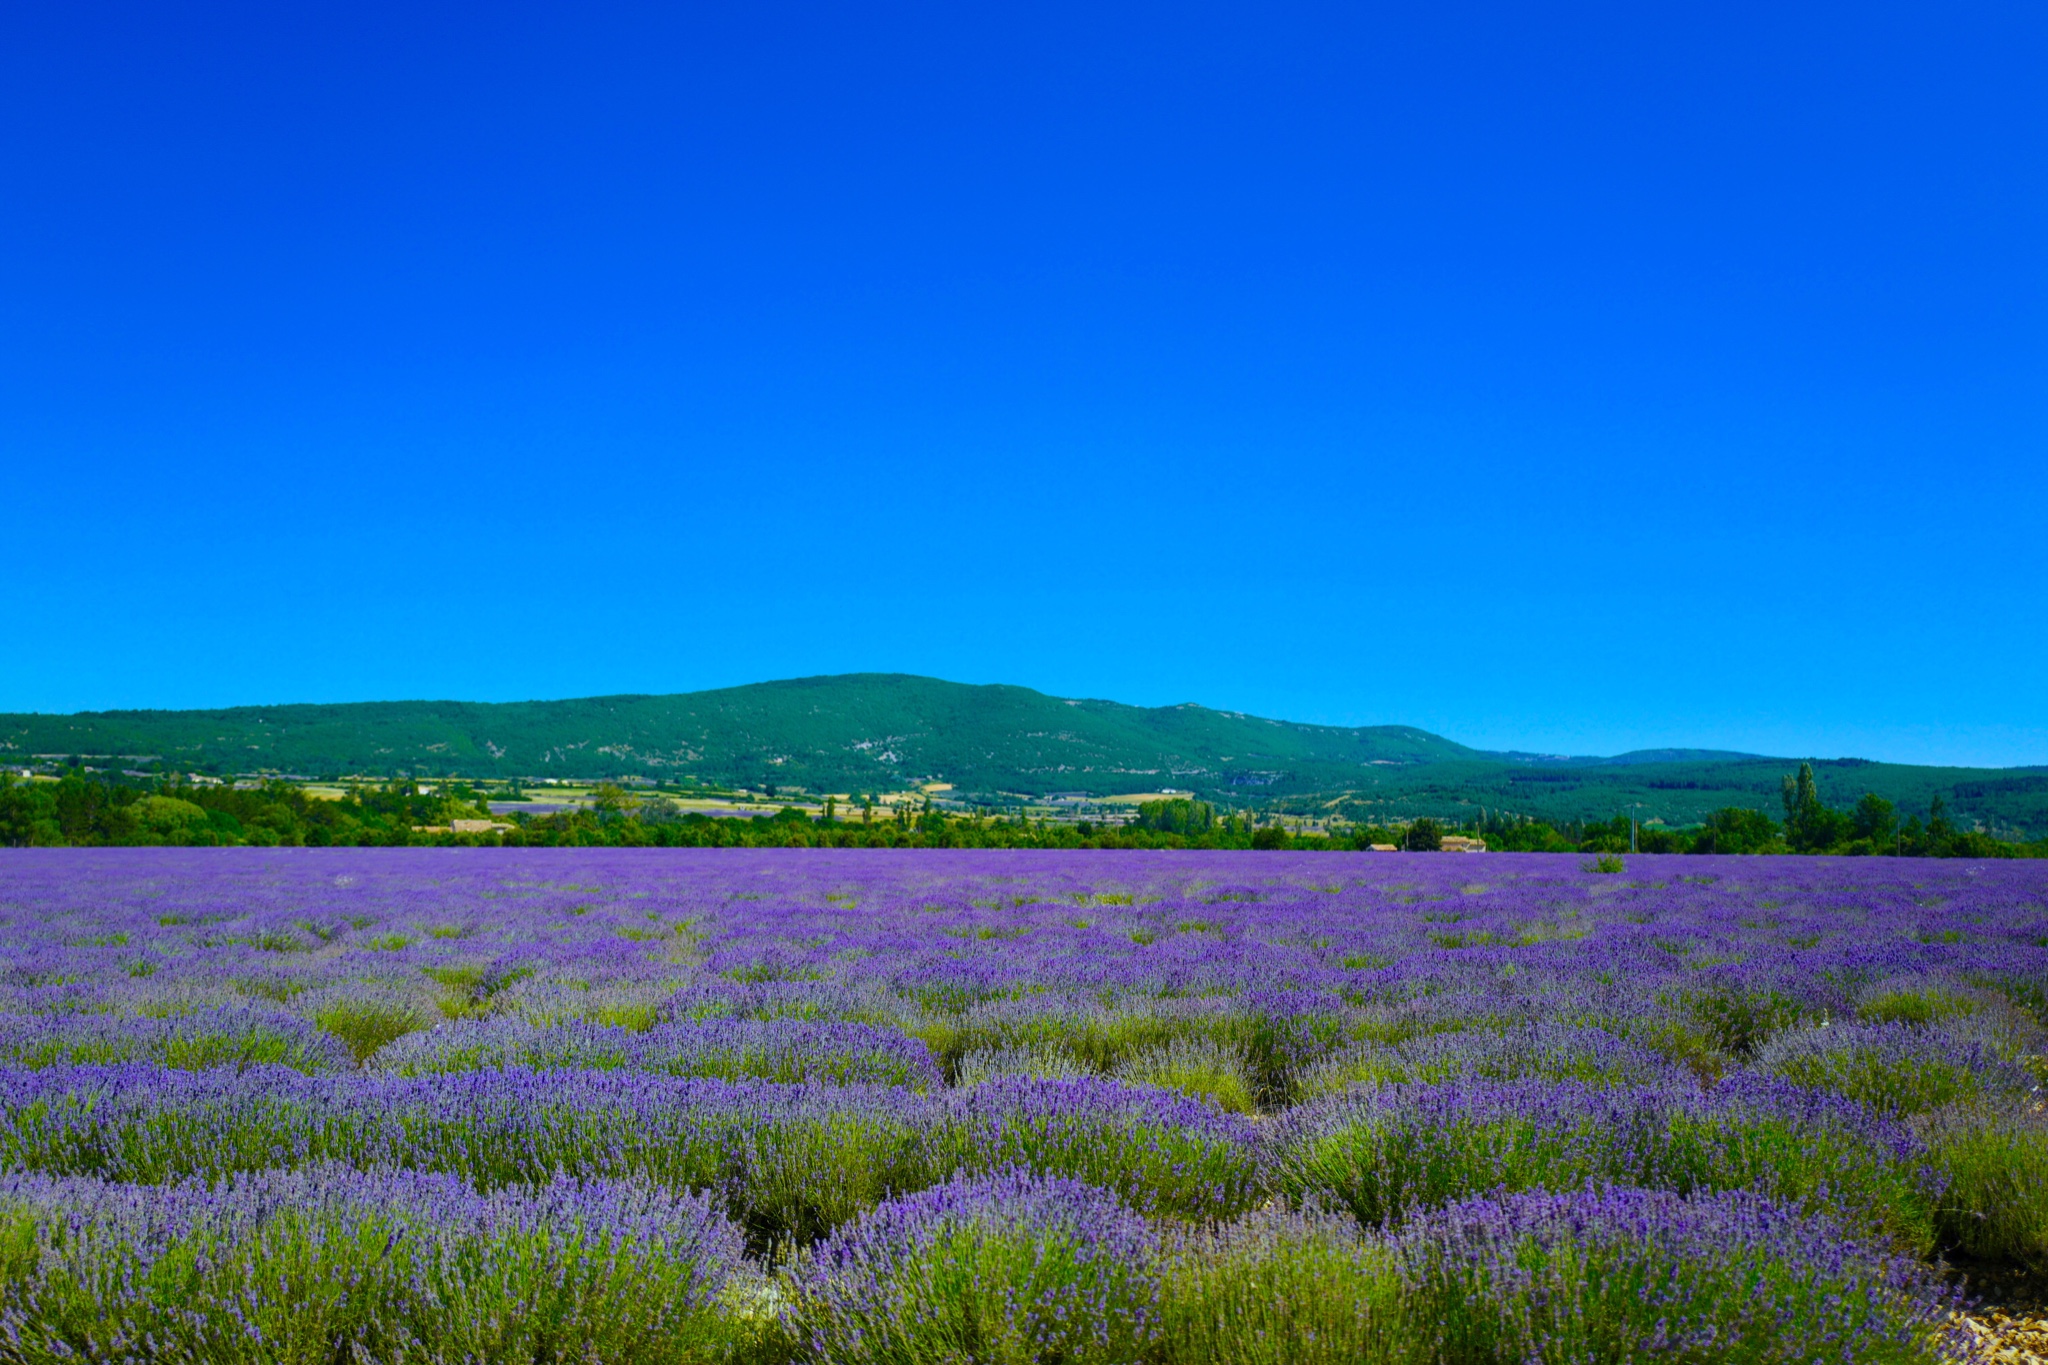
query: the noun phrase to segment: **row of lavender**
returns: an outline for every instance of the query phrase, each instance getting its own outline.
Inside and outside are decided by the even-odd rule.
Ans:
[[[1506,1195],[1442,1206],[1398,1228],[1373,1232],[1326,1212],[1269,1209],[1221,1224],[1145,1220],[1098,1186],[1021,1171],[954,1181],[884,1203],[799,1253],[773,1278],[752,1259],[712,1198],[634,1182],[547,1181],[483,1194],[456,1177],[331,1168],[148,1187],[36,1176],[0,1178],[10,1229],[0,1351],[13,1360],[249,1361],[1145,1361],[1392,1362],[1544,1360],[1922,1361],[1967,1358],[1971,1346],[1947,1315],[1954,1298],[1917,1262],[1746,1193],[1686,1196],[1636,1189]]]
[[[336,1358],[544,1356],[867,1359],[1440,1359],[1665,1353],[1760,1360],[1832,1335],[1842,1359],[1926,1359],[1954,1349],[1925,1258],[1942,1251],[2031,1261],[2048,1251],[2048,1148],[2035,1097],[2048,952],[2048,884],[2021,867],[1644,858],[1616,878],[1567,860],[1179,855],[232,853],[23,854],[0,867],[7,949],[0,984],[0,1165],[17,1173],[0,1200],[0,1358],[161,1358],[164,1350],[277,1359],[279,1333],[338,1343]],[[290,1311],[306,1275],[359,1286],[325,1314]]]

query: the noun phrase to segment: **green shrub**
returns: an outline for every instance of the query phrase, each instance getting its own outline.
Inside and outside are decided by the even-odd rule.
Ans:
[[[1943,1246],[1981,1260],[2013,1263],[2037,1270],[2048,1268],[2048,1119],[2028,1105],[1964,1105],[1923,1118],[1919,1128],[1930,1145],[1932,1161],[1947,1184],[1937,1206],[1937,1227]]]
[[[1250,1113],[1255,1109],[1255,1082],[1248,1057],[1244,1048],[1205,1040],[1178,1039],[1168,1044],[1139,1052],[1122,1063],[1113,1074],[1128,1084],[1154,1085],[1175,1090],[1210,1101],[1227,1112]]]
[[[1036,1046],[981,1049],[968,1053],[960,1059],[955,1072],[955,1085],[969,1087],[1002,1077],[1019,1076],[1043,1079],[1073,1079],[1093,1074],[1090,1068],[1062,1048],[1043,1044]]]
[[[1490,1030],[1428,1034],[1392,1044],[1356,1043],[1306,1067],[1296,1083],[1296,1094],[1301,1100],[1341,1092],[1354,1085],[1410,1082],[1437,1083],[1461,1078],[1514,1079],[1524,1077],[1580,1081],[1590,1085],[1648,1084],[1664,1078],[1670,1071],[1668,1060],[1653,1050],[1630,1043],[1598,1028],[1537,1024]]]
[[[1830,1091],[1883,1111],[1904,1114],[1921,1113],[1982,1098],[2023,1095],[2034,1086],[2034,1078],[2025,1068],[2004,1060],[1980,1043],[1956,1039],[1939,1030],[1901,1023],[1836,1025],[1796,1030],[1779,1035],[1758,1050],[1755,1066],[1805,1087]]]
[[[1747,1057],[1771,1037],[1800,1022],[1805,1014],[1799,1003],[1781,991],[1729,982],[1696,987],[1678,993],[1671,1003],[1715,1049],[1737,1059]]]
[[[1744,1190],[1692,1197],[1641,1189],[1589,1189],[1474,1200],[1432,1215],[1395,1240],[1409,1334],[1402,1355],[1417,1365],[1491,1365],[1504,1361],[1613,1362],[1655,1360],[1701,1365],[1767,1365],[1824,1359],[1859,1365],[1924,1365],[1973,1356],[1972,1343],[1949,1317],[1954,1298],[1931,1268],[1856,1242],[1827,1220],[1804,1217]]]
[[[1256,1204],[1263,1191],[1257,1129],[1248,1121],[1200,1101],[1159,1088],[1124,1086],[1104,1079],[1042,1080],[1004,1076],[952,1094],[937,1113],[926,1145],[937,1171],[991,1172],[1014,1168],[1081,1180],[1110,1190],[1141,1212],[1187,1218],[1231,1217]]]
[[[1265,1210],[1212,1230],[1183,1228],[1170,1235],[1164,1265],[1159,1357],[1176,1365],[1351,1365],[1400,1359],[1400,1344],[1410,1335],[1403,1321],[1401,1286],[1385,1246],[1362,1238],[1351,1218]]]
[[[1439,851],[1442,846],[1442,828],[1435,820],[1425,817],[1416,820],[1407,827],[1402,840],[1402,847],[1409,851]]]
[[[415,1005],[403,1001],[343,998],[322,1006],[314,1014],[315,1023],[347,1044],[358,1064],[395,1039],[428,1026],[428,1019]]]
[[[8,1360],[158,1360],[230,1365],[398,1360],[551,1361],[626,1360],[685,1365],[728,1359],[750,1333],[736,1307],[751,1286],[737,1234],[706,1199],[631,1186],[551,1185],[481,1197],[458,1179],[329,1170],[248,1175],[219,1186],[109,1187],[92,1181],[32,1182],[9,1191],[0,1215],[0,1315],[8,1324]]]
[[[838,1232],[796,1262],[790,1281],[797,1335],[810,1347],[806,1358],[841,1365],[1029,1365],[1127,1365],[1145,1359],[1156,1335],[1157,1235],[1108,1192],[1084,1184],[1011,1171],[976,1179],[962,1179],[883,1205]]]
[[[1924,1253],[1935,1242],[1933,1201],[1923,1179],[1923,1155],[1908,1130],[1853,1103],[1746,1076],[1704,1094],[1688,1087],[1602,1088],[1536,1079],[1362,1088],[1310,1104],[1283,1117],[1270,1137],[1272,1175],[1282,1192],[1297,1201],[1337,1201],[1367,1226],[1402,1223],[1429,1209],[1490,1191],[1566,1190],[1603,1182],[1688,1192],[1748,1189]]]

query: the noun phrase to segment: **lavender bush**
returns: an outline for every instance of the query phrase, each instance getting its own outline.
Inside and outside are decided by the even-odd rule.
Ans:
[[[1850,1102],[1752,1076],[1706,1091],[1686,1082],[1655,1088],[1605,1088],[1536,1079],[1365,1087],[1295,1110],[1268,1137],[1278,1186],[1297,1199],[1334,1199],[1368,1225],[1400,1223],[1433,1207],[1493,1190],[1563,1190],[1598,1182],[1690,1191],[1750,1189],[1891,1237],[1920,1251],[1933,1245],[1933,1205],[1940,1183],[1911,1130]]]
[[[1942,1029],[1901,1022],[1866,1024],[1838,1024],[1800,1029],[1779,1035],[1758,1051],[1756,1067],[1798,1084],[1839,1094],[1887,1112],[1913,1114],[1962,1102],[2023,1096],[2036,1087],[2033,1075],[2023,1067],[2005,1060],[1980,1041],[1956,1038]]]
[[[1000,1077],[1029,1077],[1041,1079],[1080,1079],[1093,1074],[1086,1065],[1061,1048],[1040,1045],[980,1049],[964,1054],[955,1067],[955,1083],[966,1089]]]
[[[1417,1330],[1410,1357],[1454,1364],[1509,1360],[1664,1360],[1716,1365],[1728,1362],[1930,1362],[1964,1355],[1969,1349],[1945,1311],[1957,1301],[1931,1271],[1906,1258],[1859,1244],[1827,1221],[1802,1217],[1745,1191],[1686,1197],[1658,1190],[1593,1189],[1559,1194],[1527,1194],[1451,1205],[1410,1226],[1395,1243],[1407,1317]]]
[[[1917,1124],[1930,1149],[1930,1158],[1941,1172],[1945,1188],[1936,1212],[1943,1245],[1979,1260],[2013,1262],[2036,1270],[2048,1268],[2048,1117],[2037,1104],[2008,1102],[1957,1106],[1925,1116]]]
[[[642,1030],[580,1022],[538,1026],[515,1016],[484,1021],[455,1023],[407,1036],[379,1050],[371,1060],[376,1070],[407,1076],[489,1069],[645,1071],[680,1077],[894,1085],[923,1092],[943,1085],[943,1078],[924,1045],[897,1032],[862,1024],[781,1019],[767,1020],[721,1019],[655,1026]]]
[[[1416,1082],[1435,1083],[1468,1078],[1502,1080],[1529,1077],[1610,1085],[1651,1085],[1670,1079],[1671,1064],[1659,1053],[1623,1040],[1599,1028],[1545,1022],[1514,1026],[1500,1031],[1478,1030],[1429,1034],[1392,1044],[1357,1043],[1316,1063],[1305,1071],[1297,1085],[1303,1099],[1339,1092],[1360,1083]]]
[[[1128,1084],[1159,1086],[1207,1100],[1229,1113],[1248,1113],[1254,1111],[1259,1085],[1249,1056],[1243,1047],[1203,1040],[1180,1038],[1128,1056],[1115,1070],[1114,1077]]]
[[[448,1076],[309,1078],[283,1068],[189,1073],[135,1065],[0,1072],[0,1167],[151,1182],[343,1161],[355,1167],[451,1172],[484,1189],[563,1176],[642,1179],[677,1189],[721,1191],[760,1237],[811,1236],[872,1205],[891,1190],[918,1187],[932,1178],[928,1141],[936,1116],[913,1092],[871,1087],[790,1086],[673,1079],[639,1073],[491,1071]]]
[[[1118,1365],[1143,1358],[1158,1334],[1159,1275],[1156,1233],[1111,1194],[1080,1182],[1012,1171],[953,1181],[873,1210],[813,1249],[798,1265],[792,1282],[799,1336],[813,1359],[835,1365],[874,1362],[1048,1361]]]
[[[1004,1077],[956,1094],[947,1105],[935,1145],[935,1163],[954,1170],[983,1171],[1012,1167],[1084,1180],[1113,1190],[1139,1210],[1190,1218],[1227,1217],[1251,1205],[1260,1197],[1262,1177],[1255,1133],[1250,1125],[1199,1100],[1152,1087],[1129,1087],[1098,1079],[1058,1080]]]
[[[311,1073],[348,1070],[355,1061],[346,1043],[307,1019],[265,1006],[229,1004],[203,1007],[186,1012],[143,1015],[74,1012],[0,1016],[0,1065],[29,1068],[57,1065],[102,1064],[144,1061],[186,1070],[271,1064]]]
[[[759,1277],[743,1262],[741,1236],[708,1199],[638,1185],[564,1180],[486,1195],[451,1177],[322,1167],[302,1172],[245,1174],[217,1185],[141,1186],[18,1176],[0,1183],[0,1354],[17,1359],[274,1361],[286,1360],[631,1360],[689,1362],[723,1359],[748,1336],[744,1306]]]
[[[1160,1359],[1183,1365],[1349,1365],[1403,1360],[1420,1334],[1410,1325],[1394,1250],[1384,1239],[1367,1236],[1350,1216],[1262,1209],[1229,1224],[1180,1226],[1170,1231],[1164,1257]]]
[[[935,1190],[1003,1180],[1062,1191],[1073,1229],[1144,1219],[1143,1312],[1111,1349],[1160,1360],[1414,1359],[1402,1342],[1437,1339],[1423,1245],[1478,1247],[1450,1211],[1468,1204],[1578,1210],[1518,1224],[1516,1265],[1554,1268],[1492,1293],[1497,1349],[1560,1359],[1652,1347],[1607,1304],[1577,1326],[1547,1317],[1571,1267],[1668,1276],[1684,1312],[1760,1360],[1780,1349],[1679,1219],[1720,1228],[1745,1248],[1757,1219],[1715,1199],[1766,1198],[1787,1227],[1840,1226],[1841,1265],[1823,1268],[1798,1231],[1784,1261],[1741,1260],[1784,1321],[1804,1321],[1807,1287],[1863,1295],[1813,1330],[1838,1358],[1873,1359],[1880,1320],[1908,1359],[1941,1347],[1895,1305],[1925,1300],[1891,1259],[1900,1250],[2043,1263],[2048,1240],[2048,1159],[2034,1088],[2048,1067],[2048,874],[2039,864],[1641,856],[1613,875],[1545,856],[528,850],[12,850],[0,857],[0,1167],[83,1200],[182,1209],[199,1184],[415,1180],[509,1203],[611,1183],[717,1212],[761,1276]],[[0,1221],[0,1256],[42,1255],[52,1207],[23,1194]],[[15,1259],[6,1321],[59,1343],[62,1294],[28,1303]],[[794,1290],[771,1283],[712,1314],[753,1332]],[[449,1335],[444,1346],[377,1346],[396,1359],[527,1350]],[[207,1289],[178,1331],[221,1331],[234,1298]],[[124,1231],[99,1256],[123,1274],[161,1259]],[[986,1245],[1023,1246],[1057,1222],[1044,1202]],[[744,1348],[867,1358],[830,1334]],[[349,1215],[332,1254],[398,1214]],[[997,1334],[1021,1360],[1070,1349]],[[569,1336],[569,1354],[640,1353]],[[1628,1197],[1585,1194],[1587,1181],[1651,1191]]]

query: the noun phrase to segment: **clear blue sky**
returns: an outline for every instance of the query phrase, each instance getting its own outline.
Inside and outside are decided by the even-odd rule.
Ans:
[[[2048,763],[2048,10],[2037,4],[1645,5],[374,5],[9,5],[0,16],[0,508],[8,573],[0,710],[421,697],[501,699],[689,689],[832,671],[899,670],[1155,704],[1189,700],[1310,721],[1419,724],[1473,744],[1585,753],[1670,744],[1993,764]]]

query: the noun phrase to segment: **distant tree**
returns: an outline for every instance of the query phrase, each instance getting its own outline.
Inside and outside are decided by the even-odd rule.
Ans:
[[[1640,828],[1638,848],[1641,853],[1662,854],[1685,852],[1681,835],[1666,828],[1645,825]]]
[[[1788,827],[1795,826],[1804,814],[1819,803],[1813,771],[1810,763],[1802,763],[1796,775],[1786,775],[1781,782],[1781,796]]]
[[[1631,846],[1631,820],[1626,814],[1618,814],[1609,821],[1587,824],[1581,829],[1578,845],[1579,851],[1601,853],[1627,853]]]
[[[67,842],[78,843],[90,841],[103,821],[103,816],[109,803],[110,789],[79,770],[74,759],[74,768],[56,783],[54,802],[57,822]]]
[[[1847,840],[1850,832],[1849,818],[1825,805],[1819,796],[1811,763],[1802,763],[1796,775],[1787,775],[1781,782],[1781,795],[1786,814],[1785,826],[1786,842],[1794,851],[1805,852],[1823,851]]]
[[[1207,803],[1183,798],[1140,803],[1135,823],[1138,828],[1196,838],[1211,831],[1216,825],[1213,807]]]
[[[0,843],[9,846],[27,846],[34,840],[34,828],[39,815],[37,795],[31,782],[18,782],[12,772],[0,772]]]
[[[1921,842],[1921,852],[1926,855],[1940,857],[1958,856],[1962,842],[1960,833],[1947,816],[1947,803],[1939,792],[1931,796],[1928,821]]]
[[[673,799],[660,795],[643,798],[634,818],[647,825],[660,825],[674,822],[683,818],[683,808]]]
[[[1251,846],[1257,850],[1283,850],[1289,847],[1290,840],[1286,829],[1279,825],[1268,825],[1259,828],[1252,833]]]
[[[1783,849],[1777,823],[1762,811],[1728,807],[1715,811],[1707,817],[1704,828],[1694,839],[1691,851],[1700,854],[1754,854]]]
[[[1489,850],[1511,852],[1573,852],[1578,845],[1547,823],[1534,820],[1498,820],[1488,824],[1484,834]],[[1375,842],[1396,842],[1392,837]]]
[[[1442,846],[1442,829],[1432,818],[1424,817],[1416,820],[1408,826],[1403,842],[1405,848],[1409,851],[1439,851]]]
[[[1896,808],[1892,802],[1874,793],[1865,793],[1859,800],[1850,817],[1853,837],[1874,842],[1893,839],[1897,824]]]
[[[594,788],[592,804],[601,816],[610,817],[621,815],[640,806],[639,797],[614,784],[604,783]]]
[[[155,842],[185,842],[210,825],[207,811],[195,803],[177,797],[162,795],[149,795],[136,802],[131,809],[138,827]]]

